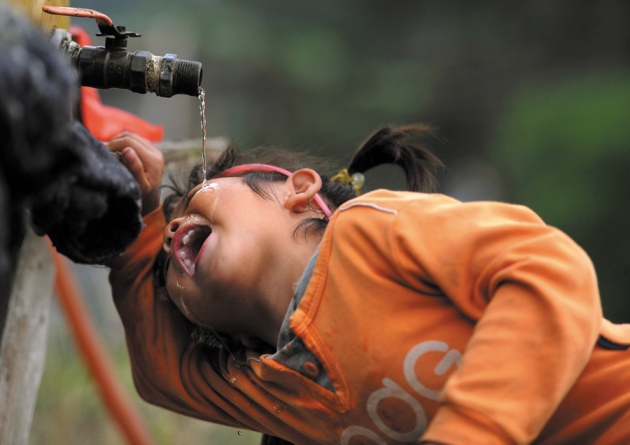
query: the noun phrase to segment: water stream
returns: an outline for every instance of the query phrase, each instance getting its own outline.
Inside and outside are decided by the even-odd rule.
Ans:
[[[199,94],[198,96],[200,103],[201,133],[202,133],[202,160],[203,182],[203,187],[205,187],[207,183],[207,161],[206,144],[207,136],[206,117],[205,94],[205,90],[201,87],[199,87]]]

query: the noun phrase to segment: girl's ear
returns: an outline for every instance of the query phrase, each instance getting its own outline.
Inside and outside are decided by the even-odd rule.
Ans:
[[[311,169],[305,169],[296,170],[288,177],[286,181],[288,196],[284,203],[284,207],[297,213],[301,213],[310,210],[310,203],[314,196],[322,188],[322,180],[318,173]]]

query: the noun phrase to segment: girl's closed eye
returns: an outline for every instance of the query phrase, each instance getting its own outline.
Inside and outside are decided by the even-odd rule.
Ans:
[[[186,194],[182,199],[182,207],[184,211],[189,207],[190,203],[195,195],[197,194],[198,189],[199,188],[195,187]]]
[[[166,215],[169,221],[183,216],[187,211],[191,201],[198,191],[199,187],[195,187],[186,193],[181,196],[170,212]]]

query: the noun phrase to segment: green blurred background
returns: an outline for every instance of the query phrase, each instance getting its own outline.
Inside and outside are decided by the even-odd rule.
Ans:
[[[590,254],[598,271],[605,315],[615,322],[630,322],[630,236],[625,229],[630,213],[626,198],[630,184],[630,1],[595,1],[573,0],[512,2],[470,1],[402,1],[178,0],[88,0],[71,2],[71,6],[94,8],[143,37],[129,41],[130,50],[147,50],[157,54],[175,53],[181,58],[203,62],[209,137],[224,136],[244,147],[271,145],[344,160],[374,129],[384,124],[431,123],[445,139],[433,148],[446,164],[438,191],[466,200],[501,200],[529,205],[548,222],[568,233]],[[51,326],[47,363],[33,426],[32,443],[115,444],[123,441],[103,408],[68,335],[62,318],[56,315]],[[166,140],[200,138],[198,99],[191,97],[162,98],[119,90],[100,91],[104,103],[125,109],[166,128]],[[140,402],[157,444],[258,443],[259,436],[183,418]],[[133,393],[120,324],[113,310],[103,269],[81,267],[81,279],[96,320],[120,368],[121,376]],[[398,170],[385,168],[367,176],[369,188],[403,185]],[[72,23],[90,31],[96,44],[103,44],[94,21],[76,18]]]

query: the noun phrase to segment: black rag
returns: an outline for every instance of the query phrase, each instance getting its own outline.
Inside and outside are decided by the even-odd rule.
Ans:
[[[37,233],[48,235],[57,250],[75,262],[89,264],[100,264],[122,253],[138,236],[142,228],[141,207],[141,194],[138,184],[128,170],[79,122],[74,121],[69,124],[72,130],[68,139],[68,149],[72,150],[79,156],[79,161],[73,169],[35,197],[31,207],[31,218]]]

